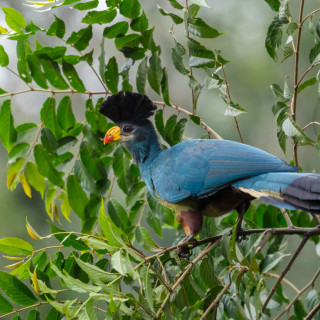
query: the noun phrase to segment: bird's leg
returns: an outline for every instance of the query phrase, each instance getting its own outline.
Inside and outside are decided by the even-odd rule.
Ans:
[[[189,210],[191,211],[181,211],[179,215],[177,217],[178,222],[182,225],[186,234],[186,237],[182,239],[179,243],[180,244],[185,243],[186,245],[187,246],[182,246],[178,248],[178,253],[179,257],[188,259],[191,255],[191,251],[188,246],[188,244],[195,244],[197,241],[194,237],[200,232],[202,228],[203,218],[201,213],[195,211]]]
[[[243,218],[248,209],[249,209],[251,202],[252,201],[248,200],[243,202],[236,208],[238,215],[238,217],[236,231],[236,236],[237,242],[240,242],[245,239],[245,236],[241,236],[240,234],[243,229],[242,228],[242,224]]]

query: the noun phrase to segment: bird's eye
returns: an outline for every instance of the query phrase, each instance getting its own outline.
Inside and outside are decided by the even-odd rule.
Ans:
[[[129,126],[125,126],[123,129],[123,131],[127,133],[131,133],[134,129],[133,128]]]

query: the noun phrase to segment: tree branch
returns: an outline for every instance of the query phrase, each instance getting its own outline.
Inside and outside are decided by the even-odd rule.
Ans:
[[[318,303],[311,311],[304,319],[305,320],[309,320],[313,319],[313,317],[320,309],[320,300]]]
[[[262,308],[262,312],[263,314],[266,309],[268,304],[271,299],[271,298],[276,290],[276,289],[283,279],[290,269],[297,257],[300,253],[307,242],[309,238],[309,236],[305,236],[301,242],[299,246],[294,254],[290,260],[288,264],[274,285],[272,289],[264,303]],[[259,319],[261,318],[261,314],[260,312]]]

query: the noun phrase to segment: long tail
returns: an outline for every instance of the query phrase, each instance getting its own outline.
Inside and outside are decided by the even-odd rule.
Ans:
[[[290,209],[301,209],[313,213],[320,214],[320,174],[302,173],[268,173],[237,182],[232,186],[248,194],[265,202],[281,208]]]

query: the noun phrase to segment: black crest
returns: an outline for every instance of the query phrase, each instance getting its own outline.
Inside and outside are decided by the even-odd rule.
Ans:
[[[112,95],[108,97],[106,101],[103,102],[100,108],[100,112],[105,116],[110,119],[115,123],[128,122],[138,124],[143,124],[154,112],[157,108],[153,103],[147,96],[142,94],[129,92],[125,92],[125,93],[121,91],[117,94]]]

